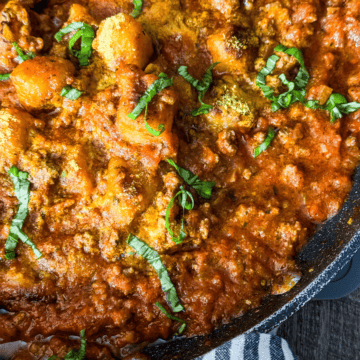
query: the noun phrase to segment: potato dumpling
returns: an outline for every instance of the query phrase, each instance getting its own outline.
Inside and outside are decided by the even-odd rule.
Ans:
[[[18,110],[14,108],[0,109],[0,146],[1,150],[0,163],[0,171],[3,171],[4,165],[8,170],[12,165],[16,165],[18,161],[19,153],[26,148],[26,146],[28,135],[28,128],[35,122],[31,115],[23,111]]]
[[[151,38],[143,30],[142,25],[131,16],[126,14],[121,13],[108,18],[101,22],[97,35],[93,43],[93,48],[97,51],[108,67],[108,68],[115,71],[121,61],[127,64],[134,64],[144,69],[148,63],[153,53],[153,48]]]
[[[258,46],[260,40],[250,30],[237,28],[233,26],[226,26],[208,37],[207,46],[212,58],[213,62],[220,62],[215,69],[219,72],[225,72],[239,75],[248,76],[249,71],[253,65],[256,54],[253,50],[253,48]]]
[[[54,56],[38,56],[33,59],[25,61],[18,66],[11,74],[11,79],[15,87],[17,95],[21,104],[27,108],[34,109],[47,109],[61,105],[62,98],[60,95],[62,88],[73,82],[73,77],[75,70],[73,65],[70,61]]]
[[[91,194],[93,190],[93,184],[94,180],[88,165],[90,163],[89,156],[84,149],[80,146],[79,145],[68,147],[65,160],[63,164],[64,173],[62,175],[60,180],[61,184],[69,193],[73,193],[82,194],[82,196],[87,196]]]
[[[133,173],[133,168],[124,160],[118,157],[114,157],[110,159],[107,170],[105,174],[106,184],[106,193],[98,198],[95,203],[97,207],[99,207],[106,217],[107,221],[117,228],[121,228],[129,225],[137,214],[145,209],[145,204],[143,192],[140,185],[136,183]]]
[[[158,130],[161,124],[165,126],[165,131],[159,136],[152,135],[146,128],[144,118],[145,110],[134,120],[128,117],[137,104],[140,98],[152,83],[158,79],[157,75],[150,74],[146,74],[136,66],[132,65],[128,65],[120,68],[117,72],[118,85],[122,90],[122,95],[120,99],[120,105],[117,112],[116,126],[123,139],[132,144],[137,144],[143,146],[151,146],[152,150],[156,147],[161,151],[162,157],[166,158],[175,152],[177,138],[172,132],[172,125],[178,106],[177,102],[178,100],[177,95],[171,87],[166,88],[153,98],[148,105],[147,118],[147,122],[153,129]]]
[[[255,117],[255,110],[256,112],[253,96],[242,89],[238,83],[230,76],[225,76],[220,80],[215,82],[215,85],[210,93],[213,98],[210,101],[214,107],[213,110],[204,116],[212,128],[220,130],[230,128],[239,127],[244,129],[249,129],[254,125]]]
[[[97,26],[97,23],[95,19],[89,14],[89,10],[85,7],[79,4],[72,4],[69,10],[69,17],[67,21],[64,25],[63,27],[75,22],[84,22],[89,25],[93,25]]]

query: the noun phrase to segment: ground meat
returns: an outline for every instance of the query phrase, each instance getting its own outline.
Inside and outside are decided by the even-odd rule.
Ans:
[[[139,351],[139,345],[170,338],[182,324],[169,318],[155,304],[159,302],[170,311],[158,274],[126,241],[130,232],[159,253],[185,310],[176,314],[186,325],[185,335],[207,334],[220,325],[258,306],[266,295],[286,292],[302,277],[294,258],[306,243],[317,224],[337,214],[352,186],[352,174],[359,161],[360,111],[354,112],[331,124],[328,111],[306,108],[300,102],[274,112],[256,83],[256,76],[279,43],[301,49],[311,77],[306,89],[308,98],[324,104],[333,92],[341,93],[350,101],[360,101],[360,1],[277,0],[241,1],[146,0],[137,19],[130,15],[134,8],[133,0],[39,2],[13,0],[1,6],[0,73],[10,73],[10,78],[0,82],[0,297],[1,341],[29,340],[29,349],[16,355],[16,359],[38,359],[55,354],[63,358],[70,349],[79,347],[79,342],[67,338],[86,328],[88,359],[109,359],[129,356],[124,359],[146,359]],[[44,255],[38,260],[30,247],[19,241],[14,260],[5,259],[5,246],[19,203],[8,171],[12,165],[29,174],[30,187],[29,212],[22,229]],[[95,34],[89,66],[81,66],[75,55],[81,50],[81,39],[76,40],[70,53],[69,42],[76,30],[66,34],[58,43],[53,37],[57,31],[74,22],[84,22],[92,26]],[[286,91],[279,74],[291,81],[299,71],[298,61],[289,55],[276,51],[279,58],[275,71],[265,79],[276,95]],[[209,106],[203,115],[191,116],[192,112],[200,106],[198,90],[177,73],[179,66],[184,65],[191,76],[201,81],[208,66],[217,61],[209,88],[200,100]],[[147,89],[160,81],[163,71],[174,83],[153,96],[147,107],[134,120],[129,116]],[[213,186],[211,197],[205,198],[185,182],[178,169],[168,163],[169,159]],[[275,129],[275,138],[264,152],[254,158],[254,149],[264,142],[271,128]],[[21,62],[11,42],[16,42],[25,53],[32,51],[37,57]],[[59,95],[66,85],[82,91],[76,100]],[[180,199],[186,189],[188,202],[194,201],[194,208],[183,208]],[[177,244],[168,230],[185,238]],[[39,336],[54,336],[48,341],[37,341]]]

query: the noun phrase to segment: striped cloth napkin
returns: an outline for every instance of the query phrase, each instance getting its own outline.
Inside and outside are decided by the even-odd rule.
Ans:
[[[283,339],[275,335],[254,333],[250,333],[248,334],[242,335],[226,343],[207,354],[201,357],[199,357],[195,360],[299,360],[291,351],[287,342]]]

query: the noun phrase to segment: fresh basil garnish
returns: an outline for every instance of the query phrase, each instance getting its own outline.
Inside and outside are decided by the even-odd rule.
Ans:
[[[32,59],[36,57],[36,54],[32,52],[28,52],[25,54],[21,49],[16,42],[13,42],[12,44],[14,47],[18,55],[19,55],[18,58],[19,63],[21,63],[27,60],[28,60]]]
[[[172,283],[166,268],[162,262],[158,253],[144,242],[135,236],[131,234],[129,234],[127,242],[135,251],[149,262],[158,274],[161,285],[163,290],[165,294],[170,307],[171,307],[172,311],[177,312],[184,310],[183,306],[181,304],[174,286]]]
[[[147,117],[148,104],[147,103],[145,109],[144,118],[145,126],[148,132],[154,136],[156,136],[156,137],[160,135],[165,131],[165,127],[163,124],[159,124],[158,129],[158,130],[153,129],[148,123],[146,119]]]
[[[75,100],[79,98],[82,95],[83,91],[76,89],[70,86],[65,86],[61,91],[60,95],[67,98],[71,100]]]
[[[177,165],[173,160],[167,158],[167,162],[176,169],[181,178],[190,186],[193,187],[200,196],[206,199],[210,199],[215,182],[209,181],[201,181],[198,177],[198,176],[194,174],[190,171],[183,168]]]
[[[173,232],[170,228],[170,211],[173,205],[176,198],[181,197],[180,204],[183,209],[183,216],[185,210],[192,210],[194,207],[194,200],[192,194],[188,191],[183,188],[183,186],[180,186],[180,190],[170,201],[167,207],[166,211],[165,224],[166,228],[171,236],[173,243],[174,241],[177,245],[178,244],[182,243],[186,236],[186,234],[184,231],[184,219],[182,219],[180,233],[178,237],[175,237],[174,233]],[[191,202],[187,201],[188,196],[190,198]]]
[[[6,241],[5,248],[5,257],[10,260],[15,258],[15,250],[19,239],[23,242],[31,247],[33,251],[37,258],[41,258],[42,254],[31,240],[22,230],[23,225],[26,218],[28,214],[29,194],[29,189],[30,183],[27,179],[29,173],[20,171],[14,166],[12,166],[9,171],[10,176],[14,185],[15,196],[18,198],[19,203],[19,207],[17,212],[12,222],[10,229],[10,233]]]
[[[134,5],[134,9],[133,10],[130,14],[131,16],[135,18],[139,16],[141,14],[143,5],[143,1],[141,0],[133,0]]]
[[[79,350],[76,350],[72,349],[64,358],[64,360],[81,360],[85,359],[86,353],[86,343],[87,341],[85,335],[85,329],[84,329],[80,331],[80,336],[81,344]]]
[[[275,136],[275,132],[273,128],[271,126],[268,131],[268,133],[263,143],[256,147],[254,151],[254,158],[258,156],[269,147],[271,143]]]
[[[0,74],[0,81],[4,81],[9,79],[10,77],[10,73],[6,74]]]
[[[185,330],[186,326],[186,322],[182,319],[175,316],[171,314],[158,302],[155,303],[155,304],[161,311],[162,312],[170,319],[181,323],[182,324],[179,329],[177,333],[179,336]]]
[[[288,81],[284,73],[278,76],[282,83],[288,87],[288,91],[285,92],[276,97],[273,90],[266,85],[266,76],[272,73],[276,66],[279,57],[275,55],[270,56],[265,66],[259,73],[256,80],[256,85],[261,88],[265,97],[272,101],[272,109],[274,112],[282,108],[287,108],[292,104],[299,101],[306,105],[307,101],[305,98],[306,93],[304,88],[305,88],[309,80],[309,74],[305,67],[304,58],[302,52],[296,48],[288,48],[283,45],[279,45],[273,50],[279,52],[283,52],[296,58],[300,64],[300,68],[294,81]],[[317,102],[313,101],[308,104],[315,108]]]
[[[164,125],[160,124],[157,131],[151,128],[146,121],[147,106],[155,95],[162,91],[165,88],[173,85],[173,80],[169,78],[165,73],[160,73],[157,80],[154,81],[148,88],[140,99],[138,103],[131,113],[127,116],[133,120],[134,120],[139,116],[144,109],[146,110],[145,117],[145,125],[147,129],[152,135],[159,136],[165,129]]]
[[[332,93],[324,106],[324,109],[329,111],[330,112],[331,120],[332,123],[343,116],[344,114],[348,114],[358,110],[360,109],[360,103],[356,102],[354,102],[348,103],[346,99],[343,95],[335,93],[333,95]]]
[[[69,39],[69,48],[70,52],[73,56],[77,57],[81,66],[85,66],[89,65],[89,60],[92,54],[92,43],[95,37],[94,29],[89,25],[85,23],[81,22],[75,22],[70,24],[56,33],[54,37],[59,43],[63,36],[75,30],[79,30]],[[81,37],[81,43],[80,50],[74,50],[72,49],[76,42]]]
[[[294,81],[288,81],[284,73],[278,76],[282,83],[288,87],[288,91],[281,94],[277,97],[274,96],[274,91],[266,85],[266,76],[272,73],[276,66],[279,57],[275,55],[270,56],[267,61],[266,65],[258,74],[256,81],[256,85],[262,89],[264,96],[272,102],[272,109],[274,112],[282,108],[287,108],[293,103],[300,102],[306,107],[313,109],[328,110],[330,113],[332,123],[343,116],[344,114],[348,114],[360,109],[360,103],[354,102],[348,103],[345,97],[341,94],[335,93],[330,96],[325,105],[321,106],[316,100],[308,100],[305,98],[306,94],[305,88],[309,80],[309,74],[305,66],[304,58],[302,52],[296,48],[288,48],[283,45],[278,45],[273,51],[283,52],[296,58],[300,64],[300,68]]]
[[[194,110],[191,114],[193,116],[197,116],[201,114],[207,114],[213,107],[210,105],[203,103],[202,99],[209,88],[213,80],[212,70],[215,66],[219,64],[219,61],[211,65],[206,71],[202,81],[197,80],[188,73],[187,66],[180,66],[178,70],[178,74],[179,74],[193,86],[198,92],[198,99],[201,104],[200,108]]]
[[[80,332],[80,336],[81,344],[79,350],[75,350],[73,349],[65,355],[64,360],[81,360],[85,359],[86,353],[86,343],[87,341],[85,335],[85,330],[81,330]],[[57,356],[53,355],[47,360],[58,360],[59,358]]]
[[[196,116],[198,116],[202,114],[206,114],[214,107],[205,103],[201,102],[201,106],[198,108],[192,111],[191,115],[195,117]]]

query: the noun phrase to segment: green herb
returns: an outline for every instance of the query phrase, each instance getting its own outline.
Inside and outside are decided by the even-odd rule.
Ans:
[[[178,73],[183,77],[194,87],[195,87],[198,92],[198,99],[201,104],[200,108],[194,110],[191,115],[193,116],[197,116],[201,114],[207,114],[213,107],[210,105],[203,103],[202,99],[209,88],[213,80],[212,70],[215,66],[219,64],[219,61],[211,65],[206,71],[202,81],[200,81],[194,78],[188,73],[187,66],[179,66]]]
[[[265,138],[264,142],[254,149],[254,158],[258,156],[269,147],[271,143],[275,136],[275,132],[273,128],[271,127],[270,127],[266,138]]]
[[[67,175],[67,172],[65,171],[63,171],[61,175],[64,179]]]
[[[201,181],[198,177],[198,176],[194,174],[190,171],[183,168],[177,165],[173,160],[167,158],[167,162],[175,168],[181,177],[187,184],[195,189],[200,196],[206,199],[210,199],[215,182],[207,181]]]
[[[85,358],[86,354],[86,343],[87,341],[85,335],[85,329],[80,331],[81,344],[79,350],[71,350],[64,358],[64,360],[82,360]]]
[[[158,136],[162,134],[165,130],[165,126],[163,124],[159,124],[158,129],[158,130],[153,129],[148,123],[146,119],[147,118],[148,104],[146,104],[144,116],[144,120],[147,131],[154,136]]]
[[[302,52],[296,48],[288,48],[283,45],[279,45],[273,50],[279,52],[283,52],[296,58],[300,64],[300,68],[294,81],[288,81],[284,73],[278,76],[282,83],[288,87],[288,91],[278,96],[279,97],[274,96],[274,91],[266,85],[266,76],[272,73],[276,66],[279,57],[275,55],[270,56],[265,66],[259,73],[256,80],[256,85],[261,88],[265,97],[272,101],[272,109],[274,112],[282,108],[287,108],[292,104],[298,101],[312,108],[317,108],[317,101],[307,101],[305,98],[306,93],[304,88],[305,88],[309,80],[309,74],[305,67],[304,58]]]
[[[186,236],[186,234],[184,231],[184,219],[182,219],[180,233],[178,237],[175,237],[173,232],[170,228],[170,211],[173,205],[175,200],[177,197],[181,197],[181,199],[180,204],[183,209],[183,216],[185,210],[192,210],[194,206],[194,200],[190,192],[184,189],[183,186],[180,186],[180,190],[170,201],[168,205],[166,210],[165,225],[170,235],[171,235],[172,241],[178,244],[182,243]],[[190,198],[191,202],[187,201],[188,196]]]
[[[272,101],[272,109],[274,112],[282,108],[287,108],[296,102],[300,102],[306,107],[313,109],[329,110],[332,122],[334,122],[345,114],[351,113],[360,109],[360,103],[354,102],[348,103],[345,97],[340,94],[335,93],[331,95],[324,106],[319,105],[318,101],[305,99],[306,93],[305,88],[309,80],[309,74],[306,69],[303,54],[298,48],[288,48],[283,45],[278,45],[273,51],[283,52],[296,58],[300,64],[300,68],[294,81],[288,81],[285,74],[281,74],[279,78],[283,84],[287,86],[289,90],[275,98],[274,91],[266,85],[266,76],[272,73],[276,66],[279,57],[275,55],[270,56],[267,61],[266,65],[259,73],[256,81],[256,85],[261,88],[265,97]]]
[[[0,81],[4,81],[9,79],[10,77],[10,73],[6,74],[0,74]]]
[[[182,323],[182,324],[177,333],[178,334],[180,335],[185,329],[186,327],[186,322],[182,319],[175,316],[171,314],[158,302],[155,303],[155,304],[169,319]]]
[[[79,98],[82,95],[83,91],[81,91],[70,86],[65,86],[61,91],[60,95],[67,98],[71,100],[75,100]]]
[[[134,9],[130,14],[131,16],[135,18],[139,16],[141,14],[143,5],[143,1],[141,0],[133,0],[134,5]]]
[[[147,105],[149,104],[153,97],[167,87],[172,86],[173,84],[173,80],[169,78],[165,73],[160,73],[157,80],[152,83],[141,98],[136,106],[130,114],[127,116],[133,120],[135,120],[145,108],[145,124],[146,128],[151,134],[155,136],[159,136],[165,129],[164,125],[160,124],[157,131],[151,128],[148,124],[146,120],[147,109]]]
[[[206,114],[214,107],[205,103],[201,102],[201,106],[198,108],[192,111],[191,115],[195,117],[196,116],[198,116],[202,114]]]
[[[31,52],[27,52],[25,55],[24,53],[21,49],[16,42],[13,42],[12,44],[14,47],[18,55],[19,55],[18,58],[19,63],[21,63],[27,60],[28,60],[32,59],[36,57],[35,53]]]
[[[331,120],[332,123],[343,116],[344,114],[348,114],[358,110],[360,109],[360,103],[355,102],[347,103],[346,99],[343,95],[335,93],[331,94],[324,107],[324,109],[329,111],[330,112]]]
[[[80,66],[86,66],[89,64],[89,60],[92,54],[92,43],[94,39],[95,35],[93,28],[89,25],[85,23],[81,22],[75,22],[70,24],[56,33],[54,37],[59,43],[63,36],[75,30],[79,30],[69,39],[69,49],[71,54],[79,59]],[[74,50],[72,49],[76,42],[76,41],[81,38],[81,43],[80,50]]]
[[[10,260],[15,258],[15,250],[19,239],[23,242],[31,247],[33,251],[37,258],[41,258],[42,254],[31,240],[26,234],[22,232],[22,228],[25,220],[28,214],[29,194],[29,189],[30,183],[27,179],[28,177],[28,173],[20,171],[14,166],[12,166],[9,171],[10,176],[14,185],[15,196],[18,198],[19,203],[19,207],[17,212],[12,222],[10,229],[10,233],[6,241],[5,248],[5,257]]]
[[[73,349],[65,355],[64,360],[82,360],[85,358],[86,354],[86,343],[85,330],[81,330],[80,333],[81,344],[79,350],[75,350]],[[59,358],[57,356],[53,355],[47,360],[58,360]]]
[[[166,268],[162,262],[158,253],[150,247],[144,242],[135,236],[131,234],[129,234],[127,242],[135,251],[149,262],[158,274],[162,288],[166,295],[169,305],[174,312],[179,312],[185,309],[183,307],[181,304],[174,286],[172,283]]]

